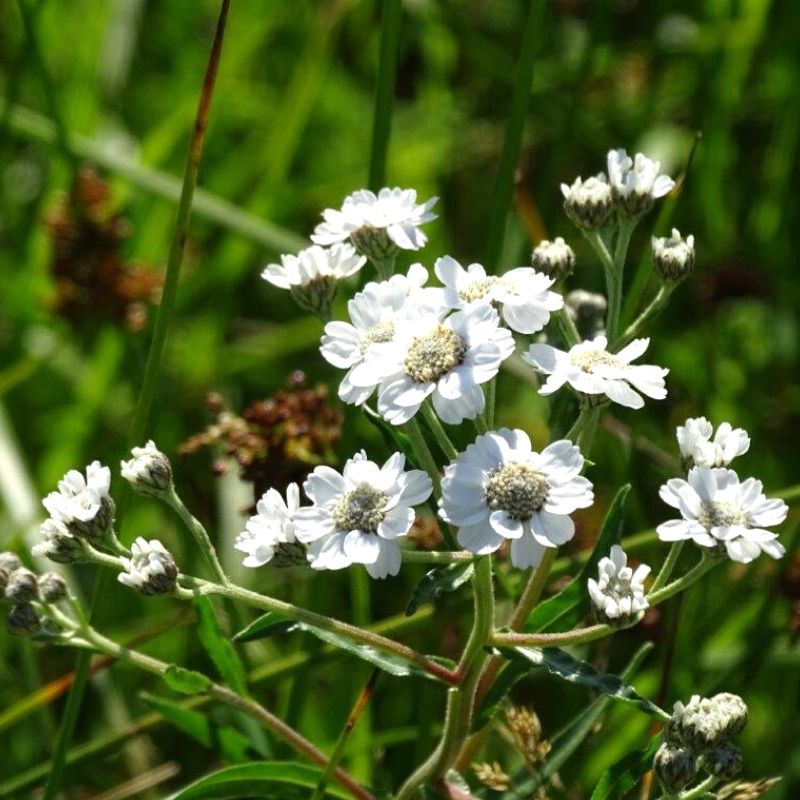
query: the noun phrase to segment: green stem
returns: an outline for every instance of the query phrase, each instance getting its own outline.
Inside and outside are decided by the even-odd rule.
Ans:
[[[320,629],[335,633],[385,652],[391,653],[416,666],[431,675],[447,683],[457,683],[459,679],[458,673],[432,661],[411,648],[375,633],[339,620],[310,611],[281,600],[257,593],[233,584],[223,585],[187,576],[181,576],[181,583],[191,589],[178,588],[175,595],[188,600],[196,594],[214,594],[224,596],[263,610],[276,612],[292,620],[303,622]]]
[[[494,622],[494,598],[492,580],[491,556],[484,556],[476,561],[473,579],[474,601],[474,619],[472,629],[458,666],[458,671],[462,678],[460,686],[448,692],[444,731],[436,748],[429,758],[410,776],[398,792],[396,800],[409,800],[417,795],[424,786],[443,777],[451,766],[469,733],[475,701],[478,682],[487,658],[485,647],[491,635]]]
[[[667,583],[679,559],[685,541],[675,541],[672,545],[667,556],[651,587],[651,594],[655,592]]]
[[[375,99],[368,182],[368,188],[376,192],[384,185],[386,177],[386,164],[391,128],[402,11],[401,0],[384,0],[381,27],[380,51]]]
[[[553,315],[559,328],[559,330],[566,345],[569,348],[581,342],[581,337],[572,318],[565,306]]]
[[[218,700],[251,716],[311,761],[327,768],[329,761],[326,756],[300,734],[251,698],[243,697],[232,690],[208,679],[208,694]],[[86,638],[87,643],[97,649],[146,671],[163,677],[169,668],[169,664],[135,650],[122,646],[95,631],[90,629]],[[360,800],[375,800],[373,796],[361,787],[340,768],[332,770],[332,777]]]
[[[575,443],[590,419],[591,411],[588,407],[583,406],[580,410],[577,418],[570,429],[564,434],[563,438]]]
[[[494,428],[496,398],[496,390],[497,376],[496,376],[485,384],[485,414],[487,422],[490,428]]]
[[[712,789],[720,780],[716,777],[712,775],[709,776],[702,782],[692,789],[679,795],[679,800],[697,800],[697,798],[701,798]]]
[[[189,511],[173,487],[169,492],[165,493],[164,499],[177,513],[195,539],[200,549],[212,568],[218,581],[227,586],[230,582],[224,571],[212,542],[204,526]]]
[[[474,421],[475,428],[479,434],[484,434],[489,432],[490,428],[486,419],[483,414],[478,414]]]
[[[442,564],[459,563],[466,563],[476,560],[477,556],[471,552],[463,550],[449,551],[442,551],[402,550],[402,561],[408,563]]]
[[[458,451],[452,442],[431,405],[427,402],[424,402],[421,408],[422,414],[426,422],[442,452],[449,461],[455,460],[458,456]]]
[[[613,345],[613,350],[617,351],[626,344],[637,336],[644,326],[651,320],[660,313],[667,304],[671,295],[675,288],[676,284],[662,284],[654,298],[642,312],[639,316],[625,331]]]
[[[626,258],[629,244],[636,222],[631,220],[623,219],[619,224],[613,262],[613,275],[612,290],[608,300],[607,334],[609,342],[614,342],[617,336],[621,311],[624,285],[624,275]]]

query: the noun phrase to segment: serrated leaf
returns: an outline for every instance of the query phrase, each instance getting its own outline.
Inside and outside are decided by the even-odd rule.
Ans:
[[[162,675],[163,679],[172,690],[184,694],[199,694],[206,693],[212,685],[211,679],[201,673],[178,666],[174,664],[170,664],[167,669]]]
[[[276,612],[266,612],[251,623],[233,637],[234,641],[243,642],[248,642],[266,638],[272,635],[289,631],[295,623],[284,616]]]
[[[608,555],[612,545],[619,543],[622,533],[625,505],[631,486],[627,484],[618,491],[609,508],[593,551],[586,563],[571,583],[556,595],[539,603],[529,616],[523,629],[526,632],[537,632],[545,630],[559,621],[558,629],[566,630],[574,626],[576,622],[590,611],[590,603],[586,585],[587,578],[596,576],[598,560]],[[568,619],[561,619],[572,611]]]
[[[413,591],[405,612],[406,616],[411,616],[425,603],[433,601],[445,592],[451,592],[456,590],[465,583],[469,581],[474,573],[474,564],[470,562],[459,562],[432,569],[418,582]]]
[[[645,750],[628,754],[604,773],[592,794],[590,800],[623,800],[647,772],[651,769],[654,756],[661,742],[661,734],[653,737]]]
[[[272,798],[276,800],[297,800],[308,798],[319,782],[322,773],[319,768],[295,762],[260,762],[224,768],[202,778],[170,796],[167,800],[224,800],[229,797],[238,800],[245,797]],[[324,790],[327,797],[349,800],[353,795],[332,784]]]
[[[415,668],[402,658],[356,641],[342,634],[325,630],[306,623],[289,620],[275,612],[268,612],[260,617],[233,638],[238,641],[249,641],[278,633],[303,631],[311,634],[324,642],[350,653],[367,662],[395,676],[404,677],[414,674],[429,676],[423,671]]]
[[[533,668],[543,668],[553,675],[563,680],[581,685],[600,692],[609,697],[633,705],[648,714],[665,719],[669,718],[668,714],[646,698],[640,695],[617,675],[599,672],[590,664],[575,658],[565,651],[557,648],[545,648],[518,647],[514,648],[502,648],[501,652],[505,657],[529,663]]]
[[[145,701],[155,709],[171,724],[204,746],[217,751],[228,761],[235,764],[251,761],[253,752],[248,738],[231,727],[218,725],[205,713],[188,708],[181,704],[163,697],[147,694],[143,694]]]
[[[217,622],[212,601],[208,596],[196,596],[194,600],[194,605],[198,615],[198,631],[201,641],[223,680],[230,687],[239,694],[246,695],[247,691],[245,672],[243,665],[231,643],[222,633]]]

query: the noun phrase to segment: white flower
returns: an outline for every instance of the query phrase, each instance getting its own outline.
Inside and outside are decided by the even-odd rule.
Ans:
[[[289,254],[282,255],[280,264],[270,264],[262,271],[262,278],[277,287],[289,290],[299,306],[325,319],[330,314],[330,307],[336,292],[338,282],[358,272],[366,262],[365,257],[358,254],[350,244],[337,244],[329,248],[312,245],[295,255]]]
[[[592,483],[580,474],[584,464],[579,448],[566,440],[555,441],[540,453],[534,452],[528,435],[521,430],[504,428],[480,436],[446,468],[442,484],[440,515],[444,520],[459,527],[458,540],[463,547],[479,555],[495,552],[507,539],[511,541],[510,552],[512,564],[524,569],[538,564],[546,547],[558,547],[571,539],[576,531],[570,514],[577,509],[589,507],[593,501]]]
[[[401,562],[401,553],[396,539],[407,534],[415,519],[413,507],[426,501],[432,490],[430,478],[421,470],[404,471],[405,455],[396,453],[381,467],[368,459],[363,451],[347,461],[342,474],[327,466],[317,466],[303,485],[305,493],[313,502],[313,506],[300,508],[294,515],[295,533],[298,541],[309,544],[308,559],[314,569],[342,569],[354,563],[364,564],[369,574],[375,579],[398,574]]]
[[[599,618],[604,622],[611,623],[632,624],[640,619],[649,605],[645,596],[644,581],[650,571],[650,566],[641,565],[634,570],[627,566],[627,556],[620,545],[612,545],[609,556],[599,560],[598,567],[598,580],[588,579],[588,591]]]
[[[677,228],[673,228],[670,237],[652,237],[652,248],[654,271],[665,282],[678,282],[692,272],[695,260],[694,235],[689,235],[684,240]]]
[[[337,281],[355,274],[367,262],[364,257],[357,254],[352,246],[345,244],[326,248],[313,245],[295,254],[285,254],[281,256],[281,264],[269,264],[262,272],[262,278],[279,288],[288,289],[301,286],[306,287],[318,281]]]
[[[715,434],[711,423],[704,417],[687,419],[683,426],[678,426],[676,434],[681,456],[687,468],[694,466],[723,467],[728,465],[734,458],[747,452],[750,446],[750,438],[746,431],[740,428],[733,429],[729,423],[724,422],[719,425]]]
[[[475,304],[442,320],[439,311],[424,307],[410,307],[401,327],[390,342],[375,344],[367,353],[358,375],[352,374],[351,379],[354,385],[379,385],[378,412],[393,425],[403,424],[413,417],[427,397],[431,396],[434,409],[441,419],[450,424],[457,424],[466,419],[473,419],[484,410],[484,398],[481,385],[496,375],[503,360],[512,354],[514,347],[512,332],[500,326],[497,313],[490,305]]]
[[[156,595],[170,593],[175,587],[178,574],[178,570],[172,555],[164,547],[160,541],[155,539],[149,541],[139,536],[131,547],[131,559],[125,558],[120,559],[125,571],[118,575],[119,582],[146,595]]]
[[[777,541],[777,534],[765,529],[782,523],[788,514],[788,507],[782,499],[766,499],[761,481],[751,478],[741,482],[734,470],[699,466],[691,469],[687,481],[679,478],[669,480],[659,491],[664,502],[680,511],[682,518],[668,521],[658,526],[657,533],[662,541],[691,540],[703,548],[725,548],[730,559],[744,563],[750,562],[763,552],[777,559],[785,553],[784,547]]]
[[[605,175],[601,173],[584,181],[580,177],[576,178],[571,187],[563,182],[560,187],[564,200],[564,210],[577,226],[586,230],[594,230],[602,226],[608,220],[613,208],[613,202],[611,190]]]
[[[555,281],[546,275],[526,266],[513,269],[500,276],[487,276],[485,268],[478,263],[470,264],[466,270],[453,257],[445,256],[435,261],[435,272],[444,285],[444,301],[452,309],[462,309],[474,303],[497,304],[505,321],[510,328],[520,333],[531,334],[540,330],[549,322],[550,312],[563,308],[563,299],[559,293],[548,291]]]
[[[422,204],[417,204],[416,191],[412,189],[382,188],[377,195],[367,190],[357,191],[346,197],[340,210],[326,209],[323,213],[324,222],[317,225],[311,238],[316,244],[329,245],[349,239],[358,247],[364,234],[384,232],[389,241],[397,248],[416,251],[425,245],[427,238],[420,229],[421,225],[437,217],[431,210],[438,198],[434,197]]]
[[[543,395],[552,394],[567,382],[578,392],[587,395],[605,395],[612,401],[633,409],[643,408],[644,402],[639,392],[654,399],[662,399],[666,397],[664,378],[670,370],[651,365],[633,365],[629,363],[642,355],[650,344],[647,338],[634,340],[615,355],[607,351],[608,341],[603,335],[573,346],[568,353],[544,344],[533,344],[522,358],[539,371],[549,376],[538,392]]]
[[[172,472],[171,465],[167,457],[156,446],[153,440],[149,440],[144,447],[133,447],[131,460],[121,462],[121,476],[130,483],[135,490],[145,494],[160,495],[168,491],[172,485]]]
[[[43,501],[43,505],[54,520],[64,523],[72,534],[95,540],[102,537],[109,528],[114,509],[114,505],[109,493],[111,477],[110,469],[98,461],[94,461],[86,467],[86,476],[76,470],[70,470],[58,484],[58,491],[48,494]]]
[[[295,539],[293,518],[300,505],[299,488],[296,483],[291,483],[287,488],[285,501],[277,490],[271,488],[261,497],[256,506],[256,514],[250,517],[246,524],[246,530],[237,536],[234,547],[247,554],[242,563],[246,567],[261,567],[274,557],[276,545],[293,543]]]
[[[372,382],[369,376],[361,379],[361,385],[354,385],[352,378],[355,373],[357,379],[366,354],[374,344],[391,341],[394,337],[407,302],[443,309],[442,289],[431,287],[424,287],[428,277],[427,270],[418,263],[410,267],[407,275],[398,274],[385,281],[369,283],[347,303],[351,322],[333,321],[327,324],[321,342],[321,352],[324,358],[335,367],[348,370],[339,387],[339,397],[346,402],[359,405],[366,401],[379,381]]]
[[[655,200],[669,193],[675,187],[675,183],[668,175],[660,174],[660,162],[652,160],[638,152],[632,160],[624,149],[615,149],[608,152],[607,161],[609,180],[614,198],[621,208],[630,216],[638,216],[651,208]]]

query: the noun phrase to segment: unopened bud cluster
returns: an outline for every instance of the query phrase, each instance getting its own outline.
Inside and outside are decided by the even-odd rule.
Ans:
[[[45,607],[58,602],[67,596],[67,587],[65,581],[57,574],[48,572],[38,576],[32,571],[24,566],[16,555],[10,552],[1,552],[0,557],[0,600],[4,600],[13,604],[6,621],[9,631],[18,635],[33,635],[41,633],[50,621],[42,618],[41,611]]]
[[[131,558],[121,558],[125,571],[118,575],[119,582],[146,595],[162,595],[171,593],[175,588],[179,573],[174,558],[158,539],[148,540],[138,536],[131,549]]]
[[[748,712],[745,703],[737,694],[721,693],[707,699],[695,694],[686,705],[680,702],[675,704],[672,716],[665,728],[665,740],[657,752],[654,761],[654,770],[668,796],[672,796],[689,786],[700,771],[723,780],[731,780],[742,770],[742,756],[740,750],[730,739],[741,732],[747,722]]]
[[[575,263],[575,253],[562,237],[558,237],[552,241],[544,240],[531,252],[531,266],[537,271],[543,273],[555,281],[559,281],[573,274]]]
[[[161,496],[169,493],[172,488],[172,470],[170,460],[159,450],[151,439],[144,447],[133,447],[131,460],[121,462],[121,476],[129,482],[134,490],[142,494]]]

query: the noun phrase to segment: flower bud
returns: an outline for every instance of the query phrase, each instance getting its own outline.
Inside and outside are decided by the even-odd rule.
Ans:
[[[7,618],[7,628],[12,634],[21,635],[31,635],[39,632],[41,628],[41,621],[36,611],[33,606],[27,603],[14,605]]]
[[[56,563],[68,564],[75,563],[85,560],[85,548],[81,540],[71,534],[64,523],[48,518],[40,527],[40,533],[44,540],[32,546],[32,552],[34,556],[47,558]]]
[[[322,320],[330,320],[331,308],[337,289],[337,280],[330,276],[321,276],[309,283],[291,287],[290,292],[297,305],[302,309],[312,313]]]
[[[680,702],[675,703],[672,717],[666,724],[665,735],[668,742],[673,745],[682,745],[691,749],[696,753],[702,753],[718,745],[725,738],[725,727],[720,722],[719,717],[711,700],[694,695],[686,705]]]
[[[111,531],[114,522],[115,504],[111,496],[106,496],[101,499],[99,509],[92,519],[88,520],[73,519],[68,524],[68,529],[74,536],[84,539],[93,544],[101,543]]]
[[[17,555],[10,551],[0,552],[0,569],[4,570],[9,574],[22,566],[22,563]]]
[[[613,209],[613,201],[611,189],[604,174],[601,173],[595,177],[591,177],[585,181],[580,178],[576,178],[572,185],[561,184],[561,191],[564,198],[564,210],[576,226],[584,230],[592,231],[601,227],[608,221]]]
[[[158,539],[148,541],[142,537],[138,537],[131,547],[132,555],[130,559],[124,558],[120,559],[126,571],[118,575],[119,582],[146,595],[160,595],[172,593],[176,585],[178,570],[174,559]]]
[[[39,595],[42,601],[49,604],[58,602],[67,596],[67,586],[65,581],[59,574],[52,572],[47,572],[40,576],[38,582],[38,587]]]
[[[730,693],[720,693],[711,698],[712,703],[720,724],[724,729],[726,736],[732,737],[741,732],[748,722],[748,708],[740,696]]]
[[[742,752],[739,747],[729,741],[724,741],[704,756],[704,764],[709,773],[722,780],[730,781],[741,773],[743,766]]]
[[[691,750],[684,748],[675,748],[664,742],[659,748],[654,758],[653,768],[658,779],[666,793],[672,795],[687,787],[695,778],[697,771],[697,763],[695,755]]]
[[[15,603],[26,604],[33,600],[38,599],[38,587],[36,575],[26,568],[20,567],[9,575],[5,591],[5,597]]]
[[[660,279],[666,283],[676,283],[689,275],[693,271],[695,258],[694,241],[694,236],[690,235],[683,239],[678,229],[673,229],[670,237],[652,238],[652,253],[654,270]]]
[[[562,280],[573,273],[575,264],[575,255],[572,249],[561,236],[552,241],[544,240],[540,242],[531,254],[531,265],[535,270],[543,273],[555,281]]]
[[[380,263],[389,261],[395,258],[399,252],[399,248],[389,236],[385,228],[377,228],[365,225],[350,233],[350,240],[356,250],[360,255],[365,256],[371,261]]]
[[[172,470],[170,460],[159,450],[151,439],[144,447],[133,447],[131,460],[121,462],[121,474],[138,493],[160,496],[170,491],[172,487]]]
[[[583,339],[591,339],[605,329],[605,320],[607,309],[607,301],[603,295],[579,289],[568,293],[565,299],[567,311]]]

